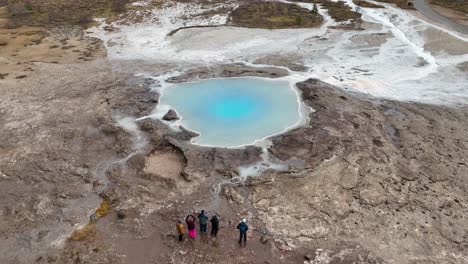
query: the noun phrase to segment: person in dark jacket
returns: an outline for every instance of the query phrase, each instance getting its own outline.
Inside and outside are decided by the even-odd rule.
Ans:
[[[211,218],[210,223],[211,221],[211,236],[217,237],[217,235],[219,227],[219,221],[216,215],[215,215]]]
[[[192,215],[188,215],[186,219],[186,223],[189,231],[189,237],[195,239],[196,237],[196,220],[194,216]]]
[[[242,238],[244,240],[244,244],[246,244],[247,238],[247,232],[249,228],[247,224],[246,223],[246,219],[244,219],[237,225],[237,229],[239,229],[240,235],[239,240],[239,244],[243,243],[242,242]]]
[[[204,210],[202,210],[200,214],[198,216],[200,226],[200,230],[202,233],[206,233],[207,231],[207,227],[208,221],[209,219],[207,215],[206,215]]]

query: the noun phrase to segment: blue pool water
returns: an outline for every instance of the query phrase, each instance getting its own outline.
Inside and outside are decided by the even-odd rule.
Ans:
[[[252,144],[256,141],[281,132],[298,123],[301,118],[297,93],[290,86],[290,82],[256,78],[231,78],[229,79],[213,79],[196,82],[176,84],[166,88],[161,98],[161,104],[168,105],[176,111],[182,119],[181,123],[187,129],[197,132],[201,135],[194,139],[194,143],[202,145],[232,147]]]

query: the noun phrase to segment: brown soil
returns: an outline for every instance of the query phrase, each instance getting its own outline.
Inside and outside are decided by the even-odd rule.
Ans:
[[[48,63],[51,64],[68,63],[78,61],[89,61],[105,55],[105,51],[102,48],[100,41],[96,39],[85,37],[81,29],[75,27],[66,26],[48,30],[43,27],[23,27],[15,29],[0,29],[0,42],[2,46],[0,50],[0,59],[2,62],[0,65],[0,78],[14,83],[17,79],[23,79],[28,77],[37,69],[40,64]]]

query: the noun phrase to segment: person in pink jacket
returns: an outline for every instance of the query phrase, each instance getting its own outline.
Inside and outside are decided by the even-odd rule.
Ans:
[[[189,233],[189,237],[195,239],[196,237],[196,220],[194,216],[192,215],[188,215],[186,218],[186,222],[188,229]]]

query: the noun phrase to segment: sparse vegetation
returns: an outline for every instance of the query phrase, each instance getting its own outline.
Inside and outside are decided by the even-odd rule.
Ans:
[[[311,12],[307,9],[298,6],[293,4],[280,3],[276,2],[255,2],[242,5],[233,11],[230,18],[231,24],[238,26],[256,28],[268,28],[272,29],[285,28],[296,28],[300,27],[302,28],[319,26],[323,22],[323,18],[320,14]]]
[[[384,8],[384,6],[375,4],[364,0],[353,0],[353,3],[357,5],[357,6],[369,8]]]
[[[317,3],[314,3],[312,11],[312,13],[317,14],[318,14],[318,8]]]
[[[452,9],[468,14],[468,1],[464,0],[430,0],[430,3],[436,5]]]
[[[403,9],[414,9],[414,7],[409,5],[408,2],[410,1],[406,0],[376,0],[374,1],[386,3],[390,3],[394,4]]]
[[[31,12],[33,9],[32,5],[29,3],[25,3],[24,7],[26,11]]]
[[[78,24],[86,26],[92,22],[92,18],[98,16],[111,17],[118,13],[126,11],[126,5],[131,0],[95,0],[91,1],[85,0],[75,0],[71,1],[55,0],[44,0],[38,1],[22,0],[16,1],[7,1],[7,6],[12,25],[17,27],[22,25],[33,26],[41,26],[49,24]]]
[[[353,9],[349,6],[345,4],[347,3],[340,1],[336,2],[324,1],[321,5],[328,10],[328,14],[336,21],[340,22],[343,21],[360,19],[361,18],[361,14],[352,10]]]
[[[88,224],[81,228],[76,230],[72,233],[68,239],[70,241],[76,241],[93,240],[96,234],[96,226],[95,221],[104,216],[109,212],[110,208],[110,203],[107,199],[103,199],[103,200],[100,205],[96,210],[94,214]]]
[[[68,239],[70,241],[76,241],[93,240],[95,236],[96,232],[95,224],[93,223],[89,223],[82,228],[76,230],[72,233]]]
[[[302,25],[303,23],[303,18],[301,16],[297,16],[296,19],[296,24],[298,25]]]
[[[99,218],[106,215],[109,211],[110,207],[110,204],[108,200],[106,199],[104,199],[101,203],[99,207],[96,211],[95,213],[97,217],[98,218]]]
[[[119,13],[126,11],[126,5],[128,1],[126,0],[113,0],[112,3],[112,11]]]

